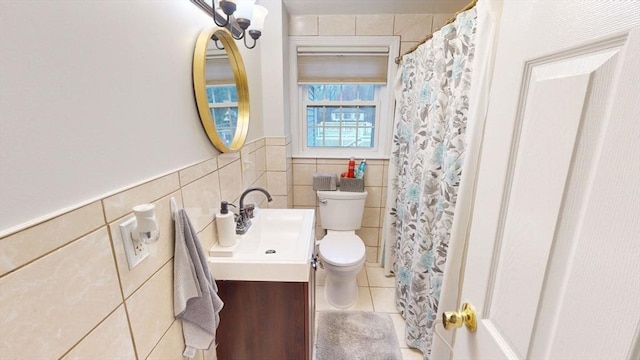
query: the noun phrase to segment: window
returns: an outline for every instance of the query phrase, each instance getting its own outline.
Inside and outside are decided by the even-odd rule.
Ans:
[[[361,148],[371,149],[375,146],[375,138],[377,111],[379,105],[376,94],[379,86],[371,84],[351,84],[347,85],[327,84],[302,85],[302,90],[304,94],[304,105],[306,113],[306,147],[311,148],[333,148],[338,147]]]
[[[229,146],[234,137],[237,125],[238,117],[238,97],[236,85],[206,85],[206,91],[211,115],[214,120],[217,131],[225,145]]]
[[[291,91],[291,126],[294,156],[305,157],[338,157],[353,156],[367,158],[386,158],[389,154],[391,130],[393,121],[393,100],[390,83],[395,73],[394,55],[398,52],[398,37],[375,36],[359,37],[341,36],[343,37],[290,36],[291,87],[298,90]]]

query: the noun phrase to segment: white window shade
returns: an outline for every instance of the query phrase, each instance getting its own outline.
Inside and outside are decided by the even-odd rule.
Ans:
[[[222,56],[207,56],[205,70],[205,79],[207,85],[234,85],[235,83],[234,73],[230,63],[229,58],[226,55]]]
[[[297,47],[298,84],[361,83],[386,84],[388,64],[389,47]]]

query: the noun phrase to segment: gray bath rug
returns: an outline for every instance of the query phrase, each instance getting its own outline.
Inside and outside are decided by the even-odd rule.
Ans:
[[[329,311],[318,313],[318,330],[316,346],[316,360],[401,360],[402,358],[391,318],[388,314],[359,311]]]

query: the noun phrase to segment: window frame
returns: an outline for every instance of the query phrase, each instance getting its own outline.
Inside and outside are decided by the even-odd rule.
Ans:
[[[370,151],[377,150],[378,143],[376,135],[372,139],[374,146],[370,148],[331,147],[308,147],[308,142],[306,136],[308,127],[308,123],[306,117],[306,111],[308,106],[342,107],[363,106],[375,106],[375,121],[373,125],[374,133],[376,134],[381,125],[381,107],[380,94],[382,90],[380,86],[376,85],[374,96],[374,100],[333,101],[329,100],[310,101],[305,90],[305,84],[299,84],[298,87],[299,95],[299,99],[302,99],[300,106],[302,125],[302,133],[304,136],[302,145],[306,149],[325,151],[328,150],[345,150],[343,149]]]
[[[394,120],[395,102],[393,90],[397,66],[395,62],[395,58],[399,52],[399,36],[289,36],[290,126],[292,141],[292,153],[293,157],[312,158],[343,158],[353,156],[358,158],[377,159],[387,159],[390,155],[392,129]],[[297,48],[302,46],[339,47],[362,46],[385,46],[389,47],[387,74],[387,83],[376,88],[376,121],[374,127],[375,134],[373,139],[374,143],[374,148],[339,147],[331,148],[307,147],[306,131],[307,127],[306,118],[306,106],[316,102],[307,101],[304,89],[304,84],[298,84],[297,76],[298,72],[297,63]]]

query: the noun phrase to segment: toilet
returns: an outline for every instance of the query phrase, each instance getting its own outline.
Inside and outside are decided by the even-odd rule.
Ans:
[[[357,276],[365,262],[365,246],[361,238],[355,234],[355,230],[359,229],[361,226],[367,192],[323,191],[317,191],[317,196],[319,200],[319,217],[322,228],[327,230],[327,234],[319,241],[319,256],[326,272],[325,296],[330,305],[336,308],[343,309],[351,307],[357,300],[358,295]]]

